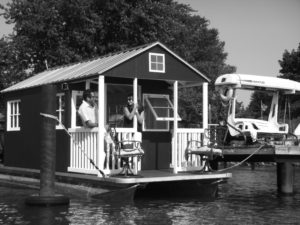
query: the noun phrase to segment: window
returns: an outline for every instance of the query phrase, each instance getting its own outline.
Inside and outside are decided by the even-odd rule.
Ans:
[[[74,128],[83,126],[82,123],[82,122],[78,113],[78,110],[81,104],[83,99],[82,98],[83,91],[72,91],[72,110],[71,127]]]
[[[147,131],[168,131],[169,129],[169,121],[173,121],[174,119],[174,109],[172,104],[169,98],[169,95],[155,94],[144,94],[143,97],[145,108],[145,115],[144,130]],[[177,114],[177,119],[181,121],[181,119]]]
[[[81,105],[83,100],[82,95],[83,95],[83,91],[72,91],[72,100],[71,123],[71,127],[74,128],[78,128],[83,126],[81,119],[78,113],[78,110],[80,106]],[[95,101],[98,105],[98,92],[94,91],[95,99]]]
[[[153,53],[149,53],[149,71],[152,72],[165,73],[165,55],[163,54]]]
[[[14,100],[12,101],[8,101],[7,104],[7,131],[16,131],[20,130],[20,100]]]
[[[64,125],[65,121],[65,97],[64,93],[60,93],[56,95],[56,107],[57,105],[56,115],[59,121]],[[58,129],[62,129],[62,128],[61,124],[57,124],[56,128]]]
[[[123,110],[125,105],[129,102],[127,102],[127,97],[129,93],[133,94],[133,85],[131,84],[118,84],[108,83],[106,86],[106,123],[110,124],[111,126],[115,126],[120,128],[125,126],[124,125],[124,114]],[[138,102],[141,98],[141,86],[138,86]]]

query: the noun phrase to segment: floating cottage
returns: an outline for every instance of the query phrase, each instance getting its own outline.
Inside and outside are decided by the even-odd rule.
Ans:
[[[204,170],[203,155],[196,154],[186,158],[186,149],[190,140],[197,140],[203,146],[207,145],[209,141],[203,132],[208,128],[208,85],[209,79],[165,46],[160,41],[120,52],[89,60],[49,69],[1,91],[5,99],[7,107],[7,121],[5,135],[5,142],[4,163],[5,167],[14,168],[40,169],[40,129],[43,110],[40,104],[48,99],[42,93],[43,86],[51,85],[55,88],[56,102],[56,115],[60,122],[65,125],[75,142],[74,143],[58,123],[56,127],[56,171],[65,173],[98,176],[99,180],[103,179],[96,168],[91,164],[88,158],[93,160],[99,169],[107,175],[106,181],[124,184],[149,183],[161,183],[191,181],[215,182],[221,179],[226,179],[230,177],[231,173],[194,173]],[[137,122],[135,118],[133,127],[122,127],[122,108],[126,103],[128,93],[133,93],[134,102],[140,101],[144,107],[145,117],[142,129],[142,146],[144,153],[143,157],[134,156],[130,158],[130,168],[137,176],[123,177],[118,175],[122,169],[122,164],[120,160],[106,144],[104,140],[106,124],[114,124],[120,140],[125,135],[134,135],[137,131]],[[186,128],[179,126],[180,116],[178,112],[178,89],[196,85],[202,88],[203,98],[198,100],[202,102],[202,125],[198,128]],[[82,100],[82,92],[87,89],[92,89],[97,96],[99,127],[91,129],[83,128],[77,112]],[[78,144],[83,149],[87,157],[78,148]]]

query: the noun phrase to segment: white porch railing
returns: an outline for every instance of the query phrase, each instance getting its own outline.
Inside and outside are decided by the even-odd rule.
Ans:
[[[101,155],[98,149],[98,128],[91,129],[79,128],[74,129],[68,129],[71,135],[70,152],[70,165],[68,169],[69,172],[75,172],[89,174],[100,174],[90,161],[90,159],[96,164],[98,168],[102,170],[106,174],[116,174],[122,171],[121,163],[121,159],[116,157],[115,152],[116,149],[114,145],[110,144],[104,144],[104,151]],[[118,140],[122,140],[126,136],[127,140],[131,140],[134,134],[133,129],[123,128],[117,128]],[[141,168],[141,163],[138,157],[133,157],[129,159],[130,169],[136,174]]]
[[[78,129],[68,129],[72,137],[70,147],[70,166],[68,167],[68,171],[88,174],[99,174],[95,167],[91,163],[89,159],[93,160],[96,165],[107,174],[116,174],[120,172],[122,168],[121,165],[121,159],[116,157],[115,152],[115,147],[106,143],[104,146],[104,150],[101,155],[98,146],[98,129],[94,128],[95,129],[76,128]],[[203,166],[200,157],[196,155],[190,155],[188,160],[186,156],[186,149],[190,140],[196,140],[200,142],[199,146],[209,142],[207,133],[204,129],[194,128],[177,128],[177,150],[173,150],[172,161],[171,167],[175,168],[177,172],[198,170]],[[117,128],[118,139],[123,141],[123,137],[127,136],[127,140],[133,137],[134,132],[133,129],[127,128]],[[137,157],[133,157],[129,160],[130,164],[130,168],[136,173],[141,170],[141,161]]]
[[[173,159],[173,169],[178,172],[183,171],[191,171],[198,170],[202,168],[203,164],[199,155],[189,155],[187,158],[186,151],[190,140],[198,141],[197,147],[209,144],[213,144],[217,143],[217,132],[216,130],[219,125],[217,124],[208,124],[209,129],[189,128],[177,128],[177,151],[172,151],[176,153],[175,154]],[[197,146],[191,146],[189,146],[193,148]],[[197,144],[194,141],[193,144]],[[173,145],[174,147],[174,142]]]
[[[200,157],[195,155],[190,155],[187,159],[186,150],[188,146],[188,142],[191,140],[195,140],[200,142],[203,143],[204,133],[204,129],[182,128],[178,128],[177,131],[177,151],[172,151],[176,154],[172,157],[176,157],[175,161],[173,158],[173,163],[175,162],[176,165],[172,165],[173,167],[177,172],[188,171],[198,170],[202,167],[202,163]]]

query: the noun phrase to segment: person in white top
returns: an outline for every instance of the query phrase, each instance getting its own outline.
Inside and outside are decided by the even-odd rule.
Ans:
[[[83,99],[82,103],[79,108],[78,112],[82,121],[84,127],[89,128],[99,127],[98,126],[98,111],[97,106],[95,102],[95,97],[93,93],[90,89],[86,90],[85,90],[83,94]]]

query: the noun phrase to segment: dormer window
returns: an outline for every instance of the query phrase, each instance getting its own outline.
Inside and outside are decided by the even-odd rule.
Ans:
[[[164,54],[154,53],[149,53],[149,70],[150,72],[165,73],[165,56]]]

